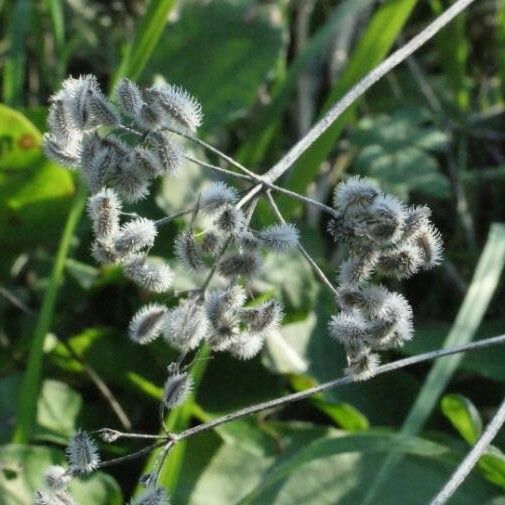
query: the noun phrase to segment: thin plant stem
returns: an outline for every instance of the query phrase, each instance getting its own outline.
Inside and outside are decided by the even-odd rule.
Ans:
[[[266,410],[278,408],[291,403],[306,399],[319,393],[333,389],[348,384],[359,382],[359,380],[351,376],[345,376],[319,385],[309,389],[264,402],[248,407],[244,408],[215,419],[207,423],[190,428],[176,435],[179,441],[203,432],[210,430],[227,423]],[[379,366],[373,376],[381,375],[423,362],[432,360],[448,356],[459,353],[480,349],[494,345],[505,343],[505,335],[494,337],[463,345],[450,348],[437,350],[402,359]]]
[[[303,246],[299,241],[297,244],[297,248],[302,255],[308,262],[311,266],[315,274],[332,293],[336,296],[338,294],[336,289],[321,269],[314,260],[310,254]],[[286,223],[286,222],[272,196],[270,191],[267,191],[266,194],[269,202],[272,208],[278,219],[282,223]]]
[[[184,158],[193,163],[206,168],[209,168],[219,173],[241,179],[251,181],[258,179],[249,175],[231,171],[223,168],[203,161],[184,154]]]
[[[463,482],[477,463],[499,431],[505,422],[505,398],[496,413],[477,442],[452,475],[449,480],[432,500],[429,505],[441,505],[445,504]]]
[[[122,438],[139,439],[161,439],[166,440],[166,435],[158,435],[139,433],[122,432],[115,429],[109,428],[101,428],[95,432],[103,436],[107,434],[112,436],[116,439]]]
[[[42,306],[34,328],[28,361],[22,383],[17,406],[16,425],[14,429],[13,443],[28,443],[31,437],[36,418],[37,402],[41,379],[44,341],[52,323],[58,292],[62,282],[65,263],[70,247],[71,240],[84,208],[86,196],[85,188],[79,185],[71,206],[59,245],[53,268],[48,285],[45,292]]]
[[[264,176],[266,180],[273,182],[280,178],[302,155],[335,121],[346,110],[374,84],[432,38],[437,33],[475,0],[458,0],[417,35],[387,58],[370,72],[352,88],[313,126],[311,130],[290,149],[283,158],[272,167]]]
[[[97,468],[102,468],[118,464],[135,459],[147,454],[153,450],[166,444],[166,437],[164,440],[157,442],[135,452],[129,454],[125,456],[101,462]]]

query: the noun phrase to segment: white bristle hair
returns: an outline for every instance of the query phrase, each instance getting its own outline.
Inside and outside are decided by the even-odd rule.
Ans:
[[[153,246],[157,235],[157,230],[155,222],[146,218],[139,217],[134,219],[122,226],[120,231],[114,241],[115,248],[122,255],[138,252],[143,249],[149,248]]]
[[[160,260],[157,261],[151,258],[148,258],[142,255],[133,255],[126,258],[123,262],[123,271],[125,276],[134,282],[140,287],[148,291],[155,293],[163,293],[169,290],[172,285],[174,276],[173,272],[168,265]]]
[[[273,225],[262,230],[257,234],[261,244],[275,251],[284,251],[296,247],[299,242],[299,233],[297,228],[293,224],[287,223],[283,223],[279,224]]]
[[[100,463],[100,459],[97,447],[95,443],[87,432],[83,431],[78,431],[70,440],[65,452],[71,469],[75,473],[89,473],[96,469]]]
[[[169,375],[164,385],[163,398],[163,402],[167,410],[180,405],[185,401],[192,389],[193,383],[191,376],[186,372],[176,372]]]
[[[200,202],[200,207],[202,211],[212,213],[218,210],[222,207],[228,204],[234,204],[237,200],[237,193],[235,189],[221,181],[216,181],[207,186],[201,193]]]
[[[135,314],[130,323],[128,333],[129,333],[129,337],[133,342],[144,345],[154,341],[161,333],[164,323],[164,319],[169,310],[164,305],[153,303],[143,307]]]
[[[94,232],[97,238],[104,239],[112,239],[119,231],[119,226],[121,210],[121,202],[116,192],[109,188],[105,188],[100,191],[89,198],[87,207],[88,213],[93,225]]]

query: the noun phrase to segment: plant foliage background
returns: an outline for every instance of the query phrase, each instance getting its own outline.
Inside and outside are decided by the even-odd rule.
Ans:
[[[68,74],[96,73],[106,90],[124,75],[148,85],[161,78],[189,89],[204,105],[203,137],[259,172],[266,170],[356,81],[452,3],[447,0],[355,0],[257,1],[253,0],[165,1],[0,0],[0,444],[0,505],[29,504],[46,465],[61,460],[65,443],[79,426],[89,430],[121,424],[97,383],[107,384],[136,432],[157,430],[157,405],[171,352],[163,343],[139,349],[125,337],[130,316],[147,298],[114,268],[100,268],[90,259],[90,224],[75,208],[80,182],[69,172],[44,158],[41,149],[48,99]],[[366,175],[409,202],[429,204],[446,243],[445,261],[441,267],[398,286],[407,295],[415,310],[416,338],[398,352],[389,352],[387,360],[438,348],[447,340],[453,344],[503,333],[505,319],[502,271],[505,258],[505,127],[505,1],[478,0],[426,46],[379,83],[308,151],[283,180],[286,186],[328,202],[335,184],[349,174]],[[171,490],[173,504],[362,504],[387,455],[403,455],[402,464],[392,467],[372,503],[424,504],[449,476],[493,414],[504,393],[505,348],[498,347],[434,365],[418,366],[345,387],[287,408],[220,427],[177,446],[164,468],[161,482]],[[269,340],[265,354],[251,362],[237,362],[219,354],[207,365],[193,402],[171,415],[170,424],[176,430],[232,410],[340,376],[345,365],[342,348],[328,337],[326,323],[336,305],[300,256],[271,258],[270,275],[261,281],[265,289],[282,296],[287,312],[284,327]],[[502,432],[451,503],[505,504],[505,437]],[[129,500],[148,461],[140,459],[80,481],[73,491],[82,504],[121,504]],[[300,229],[302,242],[332,277],[339,257],[326,233],[327,217],[294,201],[280,198],[282,210]],[[13,435],[21,376],[29,372],[28,353],[39,333],[43,339],[42,386],[31,397],[37,404],[37,424],[29,441]],[[209,175],[188,165],[179,179],[162,181],[154,199],[143,202],[142,214],[160,217],[181,207]],[[77,225],[67,240],[68,252],[61,257],[62,279],[51,277],[69,212],[76,213]],[[165,229],[153,253],[171,261],[176,224]],[[139,447],[133,443],[103,447],[104,457],[115,457]],[[260,225],[274,222],[267,207],[260,207],[255,217]],[[179,290],[187,288],[186,272],[176,276]]]

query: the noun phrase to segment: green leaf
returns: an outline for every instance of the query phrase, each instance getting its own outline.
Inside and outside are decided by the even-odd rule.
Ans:
[[[476,408],[470,400],[462,395],[456,394],[450,394],[444,396],[441,401],[441,409],[443,413],[460,434],[464,440],[473,445],[477,440],[481,434],[482,430],[482,420],[479,413]]]
[[[168,16],[170,12],[176,4],[175,0],[151,0],[148,5],[146,12],[136,28],[135,34],[132,41],[123,49],[124,54],[112,81],[112,88],[123,77],[128,77],[134,80],[138,79],[149,60],[160,39],[167,21]]]
[[[444,343],[444,347],[451,347],[469,342],[473,339],[487,309],[502,273],[505,262],[505,225],[492,224],[485,247],[479,259],[473,278],[455,321]],[[433,410],[441,394],[463,359],[463,355],[454,355],[438,361],[434,364],[423,385],[412,408],[403,425],[401,431],[406,435],[416,434],[422,427]],[[373,503],[378,491],[390,477],[392,471],[397,465],[400,459],[393,455],[387,458],[371,486],[364,503],[368,505]]]
[[[168,26],[145,74],[146,78],[158,73],[168,81],[184,87],[202,103],[205,115],[203,129],[209,131],[242,114],[252,106],[256,99],[259,88],[269,73],[275,66],[283,47],[283,30],[262,15],[250,19],[248,6],[222,1],[205,3],[189,2],[184,4],[180,17],[176,22]]]
[[[505,454],[497,448],[493,446],[489,446],[483,456],[479,459],[478,466],[486,479],[505,490]]]
[[[34,125],[22,114],[4,105],[0,104],[0,173],[7,169],[11,170],[20,169],[26,169],[41,158],[41,151],[42,135]]]
[[[63,451],[48,448],[13,444],[0,446],[0,504],[5,505],[27,505],[33,503],[33,497],[35,490],[43,488],[43,475],[48,466],[56,464],[64,464]],[[112,477],[102,472],[95,472],[87,479],[75,478],[70,485],[70,492],[78,503],[100,505],[123,505],[123,500],[119,487]]]
[[[323,112],[333,105],[355,84],[386,57],[407,20],[417,0],[389,0],[377,10],[360,39],[358,45],[350,59],[342,75],[327,98]],[[345,127],[353,117],[356,104],[354,104],[308,149],[291,170],[288,179],[289,188],[303,193],[309,182],[313,180],[321,164],[327,157]]]
[[[76,421],[82,405],[82,400],[80,395],[64,383],[52,380],[45,380],[43,383],[37,405],[37,423],[34,432],[34,437],[38,439],[66,445],[69,438],[76,432]]]

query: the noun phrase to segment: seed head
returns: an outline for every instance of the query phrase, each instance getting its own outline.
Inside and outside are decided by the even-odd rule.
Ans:
[[[96,445],[87,432],[82,431],[78,431],[70,441],[65,452],[72,471],[76,473],[90,473],[98,467],[100,459]]]
[[[358,346],[366,340],[368,328],[366,320],[358,313],[350,312],[342,312],[337,315],[332,317],[329,323],[329,327],[330,335],[345,345]]]
[[[88,107],[89,119],[88,124],[94,126],[103,126],[114,127],[119,124],[119,118],[117,113],[113,106],[102,93],[93,93],[88,100]]]
[[[67,488],[72,479],[72,475],[64,467],[57,465],[53,465],[46,470],[44,474],[44,481],[46,485],[50,490],[55,491],[62,490]]]
[[[198,245],[195,240],[191,229],[178,234],[175,240],[175,252],[176,256],[182,264],[191,269],[195,270],[199,269],[202,263],[200,247]]]
[[[246,224],[246,220],[243,212],[239,209],[232,205],[226,205],[218,217],[214,222],[215,226],[219,229],[228,234],[238,234],[245,228]]]
[[[57,137],[50,133],[45,133],[43,141],[43,147],[45,155],[50,159],[61,165],[71,168],[78,168],[80,161],[80,151],[78,145],[66,144],[62,144]]]
[[[169,290],[173,281],[173,273],[169,266],[163,262],[148,258],[142,255],[131,255],[123,260],[123,271],[125,276],[134,282],[140,287],[154,293],[163,293]]]
[[[157,233],[157,229],[154,221],[144,218],[136,218],[123,226],[114,241],[115,248],[119,253],[123,255],[131,253],[138,252],[143,249],[153,247]]]
[[[157,157],[159,161],[159,164],[164,172],[174,176],[178,171],[182,160],[182,153],[178,144],[166,135],[157,131],[156,133],[152,134],[150,138],[152,145],[152,151]]]
[[[164,319],[168,311],[165,306],[158,304],[150,304],[140,309],[135,315],[131,321],[129,327],[129,336],[131,340],[142,345],[150,343],[158,337],[163,329]]]
[[[245,252],[228,255],[222,259],[219,265],[219,271],[224,277],[233,278],[237,276],[250,277],[256,274],[261,266],[261,257],[254,251],[243,251]]]
[[[416,238],[415,243],[418,247],[421,254],[422,263],[421,268],[425,270],[428,270],[439,264],[442,260],[443,244],[440,232],[433,225],[429,224],[423,227]]]
[[[334,198],[334,207],[338,210],[347,212],[348,211],[357,211],[362,210],[369,206],[379,194],[379,190],[369,182],[358,176],[354,176],[344,182],[339,183],[335,189]]]
[[[56,491],[48,489],[46,490],[40,490],[36,491],[34,498],[34,505],[76,505],[76,503],[69,493],[63,490]]]
[[[116,89],[116,94],[120,108],[124,114],[130,117],[137,117],[142,107],[143,103],[141,92],[137,85],[127,78],[124,78],[120,80]]]
[[[214,231],[209,231],[204,234],[201,247],[203,251],[207,254],[213,255],[217,253],[221,243],[219,236]]]
[[[257,333],[244,332],[239,334],[234,338],[232,339],[227,349],[234,357],[243,360],[247,360],[256,356],[261,350],[264,344],[264,337]]]
[[[201,195],[200,204],[201,208],[206,212],[214,212],[226,205],[231,205],[237,202],[237,193],[235,189],[221,181],[213,182],[205,188]]]
[[[339,280],[341,284],[359,284],[369,280],[375,268],[377,259],[376,254],[366,254],[368,255],[356,256],[352,256],[340,265]]]
[[[153,86],[147,90],[150,98],[151,103],[153,103],[168,116],[169,123],[175,123],[194,132],[201,124],[203,116],[201,104],[185,90],[181,87],[167,84]]]
[[[114,263],[120,259],[120,254],[115,250],[114,244],[112,240],[105,238],[107,239],[96,239],[92,244],[91,249],[91,253],[93,257],[99,264],[103,264]]]
[[[363,381],[373,377],[380,363],[380,358],[378,354],[370,352],[370,350],[365,348],[352,357],[349,357],[349,366],[345,369],[345,373],[350,376],[359,381]]]
[[[276,251],[284,251],[295,247],[298,245],[299,237],[299,233],[297,229],[294,225],[287,223],[274,225],[261,231],[258,235],[262,244]]]
[[[240,319],[248,324],[250,333],[255,334],[265,335],[278,326],[283,318],[283,313],[282,306],[277,300],[271,300],[258,306],[250,308],[245,308],[240,311]]]
[[[186,399],[192,389],[192,379],[187,372],[176,372],[169,375],[164,385],[163,402],[167,410],[182,404]]]
[[[389,276],[393,276],[400,280],[409,278],[416,273],[417,273],[422,263],[422,252],[417,246],[406,243],[398,248],[380,255],[377,264],[378,269],[385,275]]]
[[[121,209],[121,203],[115,191],[111,189],[103,189],[89,198],[87,209],[93,224],[93,229],[96,236],[101,239],[112,239],[119,231],[119,224]]]
[[[367,234],[375,240],[381,243],[396,242],[401,236],[403,232],[403,227],[406,215],[405,208],[402,202],[396,198],[389,195],[379,195],[374,200],[372,204],[367,208],[366,215]]]
[[[111,184],[124,200],[131,204],[144,198],[148,195],[149,177],[147,173],[138,167],[135,153],[133,151],[123,158],[120,164],[118,164],[115,173],[111,177]]]
[[[431,210],[427,206],[424,205],[420,206],[415,206],[408,209],[406,215],[404,225],[404,231],[402,236],[402,240],[406,240],[415,239],[422,230],[429,225],[429,219],[431,215]]]
[[[166,341],[173,347],[182,351],[189,351],[197,348],[201,341],[206,335],[208,327],[208,323],[205,311],[202,305],[193,299],[189,298],[179,302],[178,306],[170,311],[165,319],[163,329],[163,335]]]
[[[166,492],[163,488],[158,488],[153,489],[149,489],[143,492],[137,499],[133,501],[131,505],[169,505],[169,501],[168,496]]]

